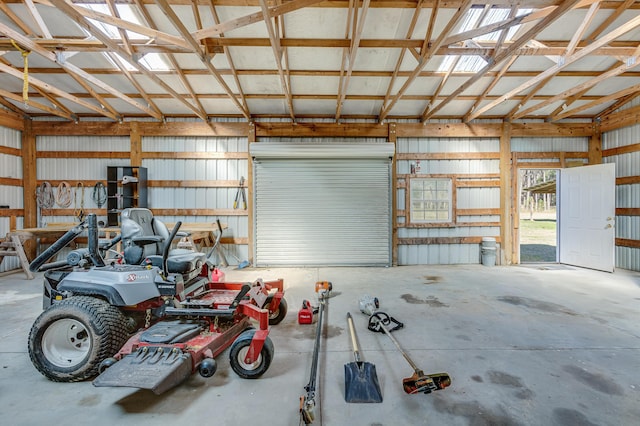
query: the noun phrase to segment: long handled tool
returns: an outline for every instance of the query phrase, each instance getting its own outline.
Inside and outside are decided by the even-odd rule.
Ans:
[[[357,337],[351,314],[347,312],[347,319],[355,361],[344,365],[345,375],[345,401],[349,403],[381,403],[383,399],[376,371],[375,365],[371,363],[361,361]]]
[[[412,394],[423,393],[427,394],[437,390],[443,389],[451,385],[451,378],[447,373],[425,374],[413,361],[405,351],[401,347],[397,340],[392,336],[390,330],[386,327],[393,323],[397,325],[392,330],[402,327],[402,323],[399,322],[385,313],[379,311],[372,314],[369,319],[368,329],[375,332],[384,332],[392,341],[414,370],[413,376],[403,379],[403,388],[406,394]]]
[[[318,294],[319,304],[318,311],[318,318],[316,332],[315,343],[309,382],[305,387],[306,395],[300,397],[300,416],[305,425],[312,424],[315,418],[315,412],[316,380],[318,365],[320,340],[322,332],[322,324],[325,308],[326,310],[327,300],[332,289],[332,283],[325,281],[321,281],[316,283],[315,289]]]

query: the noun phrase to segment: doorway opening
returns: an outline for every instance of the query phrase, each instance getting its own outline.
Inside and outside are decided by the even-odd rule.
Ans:
[[[558,261],[557,245],[558,241],[556,183],[557,169],[519,169],[519,254],[520,263],[549,263]]]

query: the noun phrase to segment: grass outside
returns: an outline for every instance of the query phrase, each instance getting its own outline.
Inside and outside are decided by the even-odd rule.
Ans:
[[[534,220],[529,220],[528,216],[520,219],[520,259],[521,263],[537,262],[556,262],[556,236],[557,224],[555,211],[548,211],[546,212],[534,212],[533,217]]]

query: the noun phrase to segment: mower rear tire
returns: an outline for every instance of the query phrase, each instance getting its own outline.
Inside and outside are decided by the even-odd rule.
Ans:
[[[29,334],[28,347],[29,355],[33,364],[39,372],[49,379],[56,382],[74,382],[86,380],[97,375],[102,361],[116,354],[129,337],[127,319],[118,308],[101,299],[89,296],[74,296],[55,303],[41,314],[34,323]]]
[[[269,322],[268,320],[269,325],[276,325],[280,323],[285,318],[288,311],[288,306],[286,300],[281,297],[279,305],[277,309],[273,311],[269,311]],[[265,306],[267,306],[271,303],[271,299],[267,299]]]
[[[241,377],[247,379],[255,379],[261,376],[268,370],[274,355],[274,347],[271,340],[267,335],[262,349],[256,361],[252,364],[248,364],[244,361],[256,330],[250,329],[240,334],[231,347],[230,354],[230,363],[233,370]]]

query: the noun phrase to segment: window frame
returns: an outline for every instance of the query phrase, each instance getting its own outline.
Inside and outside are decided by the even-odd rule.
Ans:
[[[453,227],[456,223],[456,177],[453,175],[434,175],[423,174],[419,175],[411,175],[408,177],[405,195],[406,216],[405,220],[408,227]],[[450,217],[446,220],[413,220],[412,197],[412,183],[421,180],[448,180],[450,185],[449,190],[449,197],[448,197]]]

